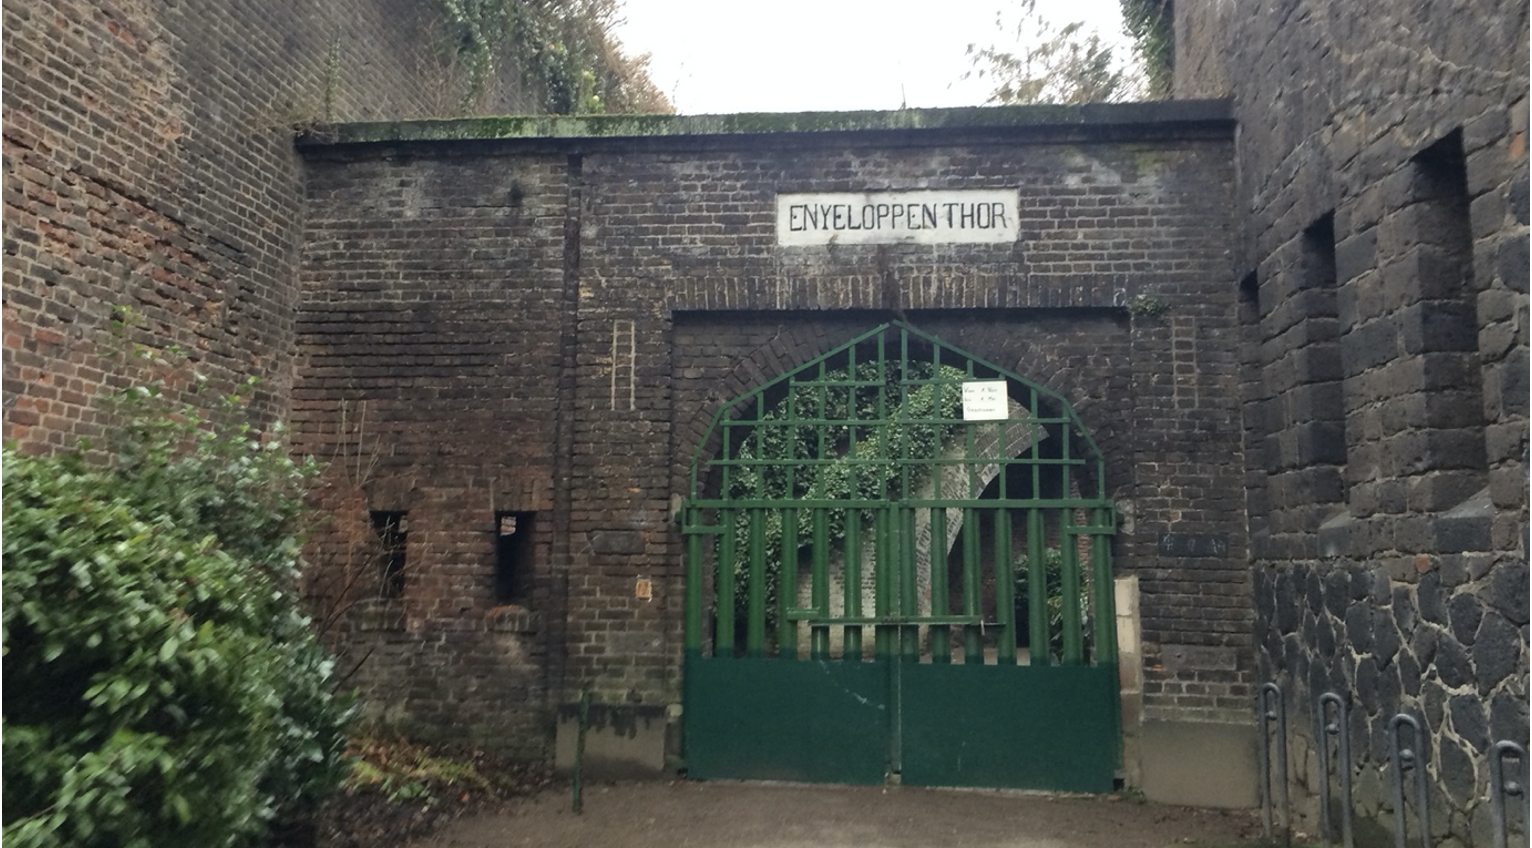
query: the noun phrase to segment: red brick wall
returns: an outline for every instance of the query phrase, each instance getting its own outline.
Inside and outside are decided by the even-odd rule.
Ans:
[[[33,450],[73,447],[80,437],[99,437],[104,428],[93,402],[107,377],[100,358],[113,305],[131,306],[142,319],[138,340],[156,347],[178,346],[210,377],[232,382],[253,375],[264,380],[255,408],[267,420],[282,413],[290,383],[303,166],[291,147],[294,128],[328,120],[437,115],[453,105],[422,6],[409,0],[307,0],[270,4],[223,2],[172,5],[144,0],[34,2],[4,2],[4,435]]]

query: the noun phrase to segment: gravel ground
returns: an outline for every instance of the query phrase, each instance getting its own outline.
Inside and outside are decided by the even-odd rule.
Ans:
[[[909,787],[859,787],[719,782],[659,781],[590,785],[585,789],[583,815],[572,814],[569,788],[548,789],[532,797],[509,801],[498,811],[467,816],[407,845],[413,848],[604,848],[611,845],[626,848],[930,848],[1161,848],[1184,845],[1224,848],[1251,844],[1260,831],[1252,812],[1192,809],[1139,803],[1117,796],[1057,796],[1016,792],[944,790]]]

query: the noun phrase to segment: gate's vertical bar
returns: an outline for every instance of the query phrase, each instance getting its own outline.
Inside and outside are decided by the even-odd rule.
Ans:
[[[862,518],[860,509],[848,509],[846,518],[843,604],[845,618],[857,618],[862,616]],[[861,661],[863,652],[862,626],[858,625],[846,625],[843,630],[843,659]]]
[[[915,533],[915,508],[903,507],[897,510],[897,519],[900,530],[900,545],[902,553],[900,557],[900,618],[906,621],[910,618],[918,615],[918,590]],[[905,623],[900,627],[901,659],[907,661],[919,661],[921,650],[918,625]]]
[[[722,531],[719,537],[715,581],[716,589],[714,651],[714,657],[728,657],[733,655],[734,649],[735,615],[735,557],[737,522],[739,518],[735,509],[719,509],[720,527]]]
[[[1050,665],[1050,639],[1047,600],[1048,589],[1044,559],[1045,555],[1045,526],[1043,512],[1040,507],[1033,506],[1027,509],[1028,603],[1029,625],[1029,664],[1043,666]],[[1034,493],[1034,499],[1040,497]]]
[[[890,613],[888,569],[892,554],[889,527],[889,511],[886,506],[876,511],[874,520],[875,534],[874,583],[874,614],[880,621],[874,628],[875,656],[880,660],[888,660],[892,655],[889,627],[882,622]]]
[[[982,593],[977,509],[967,506],[963,510],[962,542],[964,615],[970,617],[982,617]],[[981,628],[973,624],[964,624],[964,664],[982,664],[984,660]]]
[[[875,466],[878,490],[875,496],[885,504],[875,512],[874,614],[881,619],[889,614],[888,583],[888,565],[891,558],[887,501],[893,496],[886,475],[879,467],[887,460],[887,438],[891,428],[888,419],[888,393],[887,380],[888,366],[887,333],[879,333],[877,337],[877,366],[874,377],[874,388],[877,405],[876,411],[879,429],[884,435],[879,446],[879,466]],[[874,626],[875,656],[880,660],[887,660],[892,655],[889,628],[881,623]]]
[[[947,509],[943,506],[932,507],[930,539],[931,611],[933,616],[946,616],[950,614],[950,606],[946,549],[947,529]],[[951,630],[949,625],[934,625],[929,629],[933,663],[950,664],[952,656]],[[936,467],[937,481],[936,492],[941,493],[940,465]]]
[[[862,511],[856,508],[848,508],[845,520],[843,579],[843,609],[845,618],[856,618],[862,616]],[[848,443],[847,456],[853,460],[859,458],[857,431],[859,420],[858,396],[862,381],[858,374],[857,349],[853,346],[848,352],[848,394],[847,419]],[[862,626],[858,625],[847,625],[842,628],[843,646],[843,660],[861,661],[863,652]],[[861,465],[852,464],[849,469],[850,480],[849,493],[853,500],[863,500],[869,495],[861,490]]]
[[[1115,516],[1112,507],[1098,507],[1094,512],[1092,522],[1094,529],[1090,538],[1093,584],[1094,637],[1093,664],[1097,666],[1116,666],[1117,658],[1115,602],[1109,531],[1114,527]]]
[[[1017,636],[1015,630],[1015,603],[1014,599],[1015,579],[1011,551],[1011,518],[1009,508],[1001,506],[995,509],[993,566],[995,573],[996,618],[998,627],[997,664],[1015,665],[1017,656]]]
[[[1062,665],[1079,665],[1082,661],[1082,625],[1080,611],[1081,583],[1078,543],[1078,535],[1075,531],[1074,508],[1060,509],[1061,531],[1059,535],[1062,564],[1061,571],[1061,617],[1062,639]]]
[[[1503,740],[1492,744],[1489,761],[1491,793],[1491,814],[1496,848],[1508,848],[1508,838],[1509,824],[1506,813],[1506,797],[1521,797],[1526,792],[1523,783],[1513,779],[1507,780],[1505,772],[1505,762],[1507,758],[1514,758],[1525,767],[1527,760],[1527,752],[1521,745],[1509,740]]]
[[[748,511],[749,521],[748,552],[746,647],[746,655],[753,658],[762,658],[765,652],[766,588],[765,515],[766,509],[752,508]]]
[[[1407,810],[1404,775],[1406,770],[1413,770],[1417,822],[1422,848],[1431,848],[1428,804],[1429,800],[1425,770],[1424,739],[1418,720],[1405,713],[1400,713],[1391,718],[1388,725],[1390,749],[1390,783],[1394,808],[1396,848],[1406,848],[1408,841]],[[1401,744],[1399,732],[1402,727],[1409,727],[1411,739],[1408,745]]]
[[[828,613],[828,574],[829,552],[827,510],[822,507],[815,507],[811,512],[813,534],[811,564],[812,568],[811,605],[821,617]],[[818,660],[827,659],[829,655],[829,626],[822,624],[813,624],[810,631],[811,658]]]
[[[782,509],[781,554],[777,584],[776,625],[777,629],[778,657],[785,659],[797,659],[797,622],[789,619],[787,610],[797,605],[799,577],[798,510],[793,508]]]
[[[688,531],[685,587],[684,650],[688,656],[700,656],[702,644],[702,586],[703,538],[700,532],[701,510],[689,509],[684,514],[683,530]]]

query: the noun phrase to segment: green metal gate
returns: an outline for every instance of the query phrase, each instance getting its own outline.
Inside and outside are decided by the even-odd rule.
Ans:
[[[1110,792],[1121,753],[1110,551],[1116,511],[1105,493],[1101,454],[1062,397],[899,322],[879,327],[724,406],[693,461],[689,496],[683,508],[687,577],[683,723],[686,762],[691,777],[1031,788]]]

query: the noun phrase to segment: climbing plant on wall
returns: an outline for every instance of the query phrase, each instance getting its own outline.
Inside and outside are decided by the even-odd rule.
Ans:
[[[1119,0],[1125,29],[1134,40],[1136,51],[1142,60],[1147,84],[1147,94],[1152,98],[1161,99],[1170,97],[1173,80],[1174,40],[1174,24],[1170,0]]]
[[[896,459],[926,459],[936,456],[949,436],[956,431],[964,374],[956,368],[915,361],[902,367],[890,362],[883,372],[872,362],[829,370],[810,379],[795,380],[789,393],[768,410],[735,455],[743,462],[730,477],[729,493],[732,498],[763,500],[831,500],[899,498],[920,481],[906,479]],[[784,551],[783,511],[770,509],[763,513],[768,612],[775,609],[783,563],[797,564],[797,551]],[[826,535],[832,548],[844,541],[846,510],[820,511],[827,519]],[[750,519],[742,512],[733,527],[737,552],[749,551]],[[814,532],[810,510],[798,511],[796,535],[800,547],[811,542]],[[736,604],[742,611],[748,599],[747,580],[737,581]],[[735,569],[742,578],[749,567],[748,556],[740,555]],[[883,427],[872,423],[880,419],[895,422]]]

